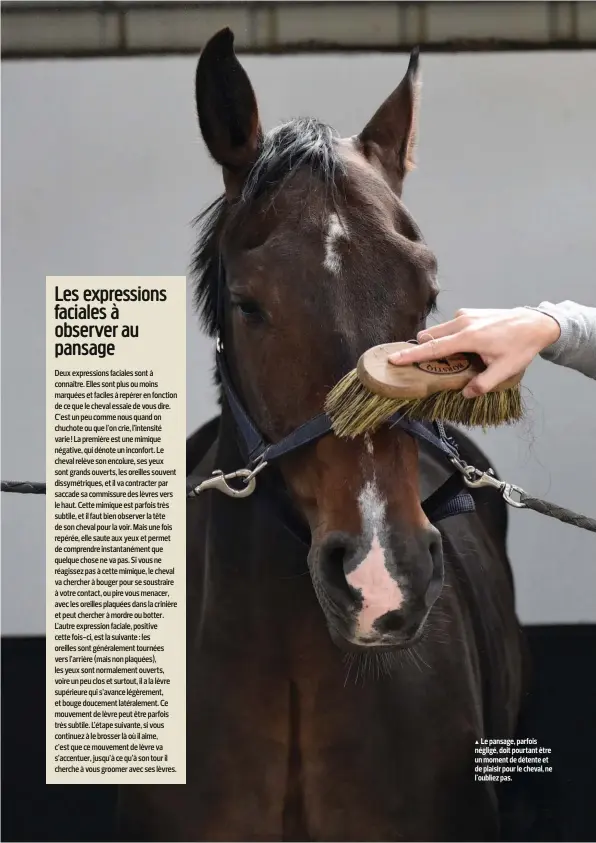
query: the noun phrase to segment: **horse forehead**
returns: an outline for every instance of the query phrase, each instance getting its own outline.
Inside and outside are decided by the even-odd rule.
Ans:
[[[336,140],[344,167],[334,178],[334,184],[330,184],[316,172],[304,167],[298,168],[275,194],[274,198],[268,195],[262,199],[260,211],[268,216],[273,228],[291,228],[293,233],[317,228],[322,237],[327,234],[330,221],[340,216],[344,222],[350,216],[352,229],[369,228],[371,222],[378,222],[383,218],[389,220],[402,216],[411,218],[405,206],[376,169],[351,145],[342,140]]]
[[[393,250],[400,248],[400,242],[393,237],[401,221],[417,228],[412,216],[381,175],[356,148],[352,140],[338,139],[337,143],[344,165],[343,172],[336,175],[336,184],[330,185],[307,167],[299,168],[273,196],[265,196],[259,204],[257,213],[242,220],[245,232],[252,227],[268,228],[266,239],[268,246],[287,247],[290,241],[295,243],[305,236],[317,238],[324,246],[338,239],[368,241],[372,238],[381,246],[384,239]],[[401,244],[403,251],[408,252],[407,238]]]

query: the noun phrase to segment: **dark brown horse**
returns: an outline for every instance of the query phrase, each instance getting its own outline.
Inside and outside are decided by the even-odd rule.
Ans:
[[[431,524],[420,502],[448,477],[448,466],[435,449],[400,426],[386,427],[372,436],[346,442],[326,434],[280,459],[257,476],[257,494],[237,501],[212,490],[188,505],[188,772],[186,785],[124,787],[121,798],[122,837],[135,840],[232,841],[327,840],[398,841],[493,840],[499,837],[498,801],[494,783],[474,780],[474,746],[481,738],[513,735],[522,693],[522,645],[507,554],[505,505],[493,491],[474,490],[476,511]],[[200,128],[209,152],[222,169],[225,193],[205,217],[195,263],[198,301],[206,328],[222,342],[229,379],[253,424],[269,442],[276,444],[320,412],[329,389],[372,344],[412,338],[423,324],[437,297],[436,259],[400,198],[412,157],[417,100],[417,55],[413,54],[405,78],[357,136],[340,140],[329,127],[311,119],[294,120],[265,135],[249,79],[234,55],[232,34],[226,29],[208,42],[199,62],[196,91]],[[225,389],[219,422],[196,439],[201,455],[213,440],[201,469],[232,471],[245,465],[238,420]],[[486,470],[487,459],[462,435],[453,431],[463,458]],[[306,541],[285,528],[294,521],[304,529]]]

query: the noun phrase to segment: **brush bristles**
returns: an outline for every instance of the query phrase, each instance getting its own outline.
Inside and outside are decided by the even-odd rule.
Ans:
[[[465,398],[459,391],[443,391],[421,399],[385,398],[372,393],[361,383],[355,369],[347,375],[330,391],[325,404],[325,409],[331,420],[334,433],[341,438],[353,438],[367,432],[373,432],[398,412],[405,417],[421,421],[448,421],[471,427],[492,427],[515,422],[523,417],[523,404],[519,384],[509,389],[490,393],[471,399]]]

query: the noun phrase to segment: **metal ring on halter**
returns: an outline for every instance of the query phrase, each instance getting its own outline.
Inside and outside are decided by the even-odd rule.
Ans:
[[[254,478],[268,465],[268,462],[261,456],[258,460],[254,468],[250,469],[248,474],[246,475],[245,480],[246,483],[250,482]]]

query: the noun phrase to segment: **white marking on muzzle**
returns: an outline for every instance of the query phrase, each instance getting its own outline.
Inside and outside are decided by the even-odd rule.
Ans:
[[[330,272],[335,275],[339,275],[341,271],[341,257],[337,249],[337,244],[340,239],[347,239],[347,229],[342,221],[336,213],[331,213],[328,220],[327,231],[325,238],[325,256],[323,266]]]
[[[345,576],[351,588],[360,592],[363,605],[358,615],[356,634],[360,636],[369,636],[374,633],[374,622],[388,612],[399,609],[403,602],[403,594],[398,584],[391,575],[387,567],[386,551],[380,541],[385,532],[385,524],[386,502],[382,499],[375,482],[366,482],[360,494],[358,500],[361,515],[363,536],[370,541],[370,548],[364,558],[353,571]]]

